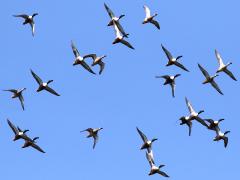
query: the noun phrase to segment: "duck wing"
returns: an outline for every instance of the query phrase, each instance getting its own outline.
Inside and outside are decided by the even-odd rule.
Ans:
[[[92,58],[94,61],[97,57],[97,55],[95,54],[89,54],[84,56],[83,55],[83,59],[88,58]]]
[[[79,51],[78,50],[74,44],[72,40],[71,43],[71,47],[73,52],[75,56],[75,57],[79,57],[80,55]]]
[[[164,172],[159,170],[158,173],[159,174],[165,177],[170,177]]]
[[[161,46],[169,61],[171,61],[173,58],[172,54],[161,44]]]
[[[146,18],[148,18],[152,15],[151,14],[150,10],[148,6],[144,5],[143,7],[146,15]]]
[[[101,74],[105,66],[105,63],[103,61],[99,61],[98,64],[100,67],[99,75],[100,74]]]
[[[230,77],[234,80],[236,81],[238,80],[234,77],[233,73],[226,68],[223,70],[229,77]]]
[[[226,148],[228,144],[228,137],[224,136],[223,138],[224,142],[224,147]]]
[[[208,128],[208,126],[204,120],[197,116],[196,118],[195,116],[195,120],[202,124],[204,126]]]
[[[97,143],[99,138],[98,135],[94,135],[96,136],[93,136],[94,141],[93,148],[94,149]]]
[[[11,93],[15,93],[19,92],[15,89],[10,89],[6,90],[2,90],[4,91],[13,92]]]
[[[81,61],[81,66],[89,72],[93,74],[96,74],[84,60]]]
[[[176,87],[175,83],[172,83],[170,84],[172,92],[172,97],[175,97],[175,87]]]
[[[143,142],[147,142],[148,140],[148,139],[144,133],[139,129],[138,128],[137,126],[136,128],[139,134],[143,141]]]
[[[41,78],[31,70],[31,73],[34,78],[39,85],[41,85],[43,82]]]
[[[218,61],[218,63],[220,67],[225,66],[221,57],[218,51],[215,49],[215,54]]]
[[[128,47],[132,49],[134,49],[134,48],[128,41],[124,40],[123,38],[120,42]]]
[[[209,83],[211,83],[212,87],[216,89],[222,96],[223,94],[216,82],[213,80]]]
[[[20,132],[19,131],[14,124],[13,125],[9,119],[7,119],[8,124],[12,130],[15,135],[16,135]]]
[[[52,94],[57,95],[55,96],[60,96],[57,92],[48,86],[47,87],[46,85],[45,90],[51,93]]]
[[[186,123],[189,129],[189,136],[191,136],[192,127],[192,123],[193,122],[189,121]]]
[[[20,94],[18,98],[19,98],[23,111],[24,109],[24,99],[22,94]]]
[[[26,19],[30,16],[27,15],[25,14],[22,14],[18,15],[12,15],[15,17],[20,17]]]
[[[32,32],[32,36],[34,36],[35,30],[35,24],[33,20],[30,24]]]
[[[209,78],[210,76],[208,72],[199,64],[198,65],[198,66],[202,73],[206,78]]]
[[[86,131],[90,133],[93,133],[93,128],[88,128],[79,132],[85,132]]]
[[[115,16],[113,12],[106,4],[105,2],[104,5],[104,6],[108,14],[111,19],[115,17]]]
[[[158,27],[156,28],[160,30],[160,26],[158,22],[159,21],[153,20],[151,20],[150,23],[151,23],[156,27]]]
[[[43,153],[44,153],[46,152],[42,150],[37,144],[33,143],[32,142],[31,147],[32,147],[37,150]]]
[[[190,71],[180,63],[176,61],[174,61],[174,64],[184,70],[188,72]]]
[[[168,75],[164,75],[162,76],[155,76],[156,78],[160,78],[169,79],[171,77]]]
[[[190,114],[195,112],[195,111],[192,106],[188,99],[185,97],[185,101],[187,106],[190,113]]]

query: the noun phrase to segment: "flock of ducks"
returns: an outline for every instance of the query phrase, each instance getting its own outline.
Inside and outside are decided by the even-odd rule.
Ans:
[[[189,137],[191,134],[193,121],[196,121],[205,127],[210,130],[215,131],[216,135],[214,141],[224,140],[224,146],[227,147],[228,143],[228,138],[226,135],[231,131],[222,132],[219,125],[224,119],[221,119],[217,121],[212,119],[202,119],[200,116],[205,110],[195,111],[189,100],[185,97],[186,104],[189,111],[189,114],[180,118],[180,125],[187,125],[189,130],[188,131]],[[107,55],[98,56],[95,54],[89,54],[81,56],[73,41],[71,41],[71,46],[75,59],[72,66],[80,65],[87,71],[92,74],[97,74],[90,68],[98,64],[99,68],[99,75],[103,72],[105,65],[103,60]],[[224,64],[219,52],[215,49],[215,53],[219,66],[215,74],[211,76],[203,67],[202,65],[198,64],[198,66],[205,78],[203,84],[210,83],[215,90],[222,95],[224,94],[220,89],[215,80],[221,71],[225,73],[236,82],[237,80],[228,68],[232,63]],[[113,26],[116,36],[112,44],[120,43],[131,49],[135,48],[125,39],[130,37],[125,31],[120,22],[120,20],[126,15],[115,16],[112,10],[104,3],[104,6],[110,18],[108,26]],[[145,134],[137,127],[137,131],[141,138],[143,143],[140,149],[145,150],[147,161],[149,162],[151,169],[148,175],[159,174],[165,177],[169,177],[166,173],[161,170],[165,165],[156,166],[154,160],[152,146],[153,142],[157,140],[157,138],[149,140]],[[31,147],[43,153],[46,153],[37,145],[36,141],[40,137],[30,138],[26,133],[30,130],[22,130],[17,126],[16,126],[7,118],[7,122],[14,134],[14,141],[21,139],[25,141],[22,148]],[[38,85],[37,92],[43,91],[44,90],[56,96],[61,96],[48,85],[54,81],[49,79],[46,83],[32,70],[30,69],[32,75]],[[166,66],[172,66],[174,65],[187,72],[190,71],[182,64],[178,61],[184,56],[179,55],[175,58],[165,46],[161,45],[162,49],[168,60]],[[150,8],[144,5],[145,14],[146,14],[142,24],[153,24],[157,29],[161,29],[159,23],[154,19],[157,15],[157,13],[151,15]],[[156,76],[156,78],[162,78],[165,80],[164,85],[171,85],[172,97],[175,97],[175,88],[176,84],[175,82],[177,77],[181,76],[181,74],[177,74],[175,75],[168,75]],[[23,25],[29,24],[31,26],[32,36],[34,36],[35,26],[34,17],[38,15],[38,13],[34,13],[33,15],[20,14],[13,17],[19,17],[24,19]],[[93,149],[95,148],[98,140],[98,132],[104,128],[88,128],[80,132],[88,132],[87,138],[92,137],[94,141],[93,144]],[[23,92],[26,88],[20,89],[11,89],[3,90],[13,93],[12,98],[18,98],[21,104],[22,109],[24,110],[24,103]],[[93,60],[91,65],[87,64],[85,59],[90,58]]]

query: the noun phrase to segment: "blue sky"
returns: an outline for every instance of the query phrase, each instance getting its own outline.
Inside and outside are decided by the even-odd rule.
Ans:
[[[232,0],[226,1],[152,1],[148,0],[128,1],[112,0],[100,1],[79,1],[75,0],[59,1],[54,0],[37,2],[31,1],[2,2],[0,14],[2,24],[1,29],[1,68],[0,75],[1,89],[27,87],[24,93],[26,109],[23,113],[19,102],[10,98],[11,94],[4,92],[0,93],[0,115],[1,177],[6,180],[10,180],[28,175],[25,179],[45,180],[52,179],[120,179],[155,179],[164,178],[157,175],[148,178],[150,168],[145,156],[145,152],[139,150],[142,142],[135,129],[137,125],[149,138],[158,137],[153,147],[156,164],[165,164],[164,171],[168,173],[172,179],[199,180],[222,179],[234,179],[238,178],[239,152],[240,123],[237,118],[239,95],[239,84],[222,73],[216,80],[225,95],[221,96],[209,85],[201,85],[204,79],[196,64],[201,63],[212,75],[218,66],[214,51],[216,47],[226,63],[232,60],[233,64],[229,68],[239,80],[239,38],[240,26],[238,22],[240,2]],[[184,100],[185,95],[189,98],[196,110],[205,109],[202,118],[227,119],[221,125],[222,131],[231,130],[229,137],[229,146],[225,149],[222,142],[212,142],[215,133],[194,122],[192,136],[188,137],[187,127],[179,125],[178,118],[188,113]],[[89,74],[79,66],[73,67],[72,63],[74,58],[70,45],[72,39],[82,55],[93,53],[100,55],[107,55],[105,70],[101,76]],[[111,45],[115,36],[113,28],[105,26],[110,20],[103,6],[104,1],[118,15],[123,14],[127,15],[121,21],[122,25],[130,35],[129,40],[136,50],[132,50],[122,45]],[[22,141],[12,142],[13,135],[6,122],[6,118],[10,118],[12,122],[24,129],[30,129],[29,136],[33,137],[39,136],[38,144],[48,153],[42,154],[32,149],[21,149]],[[50,85],[62,95],[58,98],[46,92],[36,93],[37,85],[30,73],[30,67],[45,81],[51,79],[55,81]],[[174,55],[183,55],[181,62],[192,72],[188,73],[176,67],[165,67],[167,60],[161,48],[161,43],[167,47]],[[13,14],[25,13],[30,14],[38,11],[39,15],[35,17],[36,27],[36,33],[34,39],[31,35],[30,27],[22,25],[22,20],[12,17]],[[164,80],[154,79],[155,75],[176,74],[183,74],[177,79],[176,96],[175,100],[171,96],[170,87],[162,85]],[[151,25],[141,25],[144,15],[143,4],[148,5],[153,13],[158,12],[157,19],[162,27],[160,31]],[[79,131],[89,127],[103,127],[96,149],[92,151],[92,140],[85,138],[86,134]],[[94,67],[94,71],[98,72],[98,67]]]

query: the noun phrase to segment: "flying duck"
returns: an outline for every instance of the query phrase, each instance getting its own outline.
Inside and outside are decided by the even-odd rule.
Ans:
[[[177,66],[182,69],[188,72],[190,71],[184,67],[184,66],[177,61],[181,58],[183,57],[181,56],[177,56],[177,58],[174,58],[170,52],[161,44],[161,46],[168,59],[168,64],[167,62],[166,66],[174,65]]]
[[[23,110],[24,110],[24,99],[22,93],[25,89],[26,91],[26,88],[23,88],[18,90],[16,89],[11,89],[5,90],[3,91],[8,91],[12,93],[13,93],[12,98],[18,98],[19,99]]]
[[[201,111],[197,112],[193,109],[193,107],[186,97],[185,98],[186,104],[190,113],[190,114],[189,118],[191,119],[195,119],[196,120],[204,126],[207,127],[209,126],[204,122],[204,120],[199,117],[200,114],[204,112],[204,110],[199,110]]]
[[[36,144],[36,140],[40,138],[39,137],[35,137],[35,138],[29,140],[25,140],[25,142],[23,146],[21,147],[24,148],[29,147],[30,146],[39,151],[43,153],[45,153],[45,151],[44,151]]]
[[[154,15],[151,15],[151,13],[149,7],[148,8],[145,4],[143,7],[145,11],[146,16],[145,17],[144,22],[143,20],[142,24],[151,23],[157,27],[157,29],[160,29],[160,27],[159,23],[155,20],[154,19],[155,16],[156,18],[157,14],[156,12]]]
[[[216,135],[216,136],[213,140],[213,141],[217,141],[222,140],[224,141],[224,147],[226,148],[228,144],[228,137],[225,135],[231,132],[229,131],[225,131],[227,132],[222,133],[219,128],[217,128]]]
[[[31,70],[30,70],[32,75],[36,81],[39,85],[38,90],[37,88],[37,92],[39,92],[43,90],[45,90],[51,93],[52,94],[56,95],[57,96],[61,96],[51,88],[48,86],[52,81],[53,83],[53,80],[50,80],[46,82],[46,83],[42,81],[42,79],[38,76]]]
[[[137,128],[139,127],[136,127],[137,131],[142,139],[143,140],[143,144],[140,149],[142,150],[143,149],[147,149],[147,150],[149,154],[152,150],[151,151],[152,147],[152,143],[157,140],[159,139],[155,138],[151,139],[153,140],[148,140],[148,139],[144,133],[139,129]]]
[[[80,54],[73,42],[74,41],[71,41],[71,45],[73,52],[75,56],[75,60],[73,64],[73,66],[78,65],[80,65],[89,72],[93,74],[95,74],[95,73],[84,60],[84,58],[80,56]]]
[[[119,20],[126,15],[123,14],[118,17],[116,17],[111,9],[104,3],[104,6],[108,14],[111,19],[109,23],[108,22],[108,26],[113,26],[113,21],[114,21],[121,33],[126,37],[128,37],[129,34],[126,33],[121,25],[119,21]]]
[[[12,15],[15,17],[19,17],[24,18],[25,22],[24,20],[23,25],[30,24],[32,31],[32,36],[34,36],[35,29],[35,25],[34,18],[37,14],[38,16],[38,13],[34,13],[34,14],[30,16],[25,14],[17,15]]]
[[[124,39],[125,36],[123,34],[122,36],[118,27],[114,21],[113,22],[114,29],[115,31],[116,37],[113,42],[112,44],[121,43],[132,49],[134,49],[134,48],[130,43],[125,40]]]
[[[84,59],[90,57],[94,60],[93,61],[92,66],[99,65],[100,67],[99,75],[100,74],[101,74],[105,66],[105,63],[102,61],[104,57],[105,59],[106,55],[101,56],[99,57],[95,54],[90,54],[88,55],[87,55],[83,57]]]
[[[156,76],[156,78],[164,78],[165,80],[164,84],[162,85],[167,85],[168,83],[171,87],[172,91],[172,97],[175,97],[174,91],[175,93],[175,88],[176,84],[175,83],[175,79],[179,76],[181,75],[179,74],[177,74],[173,76],[166,75],[162,76]]]
[[[204,84],[210,83],[214,89],[215,88],[222,96],[223,94],[216,82],[214,80],[215,76],[216,77],[220,75],[216,74],[214,76],[210,76],[208,72],[199,64],[198,65],[198,66],[202,73],[205,77],[206,78],[203,83]]]
[[[146,153],[146,157],[150,165],[151,169],[148,175],[149,175],[149,176],[157,173],[165,177],[169,177],[166,173],[160,170],[161,168],[165,166],[166,165],[161,165],[158,167],[154,164],[153,159],[151,155],[151,153],[150,155],[147,151]]]
[[[87,131],[89,133],[87,137],[88,138],[93,137],[94,141],[93,148],[94,149],[98,140],[99,136],[98,138],[98,132],[104,128],[98,128],[94,129],[92,128],[88,128],[82,131],[79,132],[83,132]]]
[[[12,130],[15,136],[14,137],[13,141],[20,140],[18,139],[30,140],[30,138],[26,135],[26,131],[27,132],[30,130],[26,130],[22,131],[19,127],[17,127],[8,119],[7,118],[7,122],[9,126]]]
[[[192,122],[190,121],[195,120],[202,124],[203,126],[208,127],[208,125],[199,117],[199,113],[200,114],[205,111],[202,110],[198,112],[196,112],[193,108],[191,104],[185,96],[185,99],[188,109],[190,113],[190,115],[188,116],[183,116],[180,118],[181,122],[180,125],[182,125],[186,124],[189,128],[189,136],[191,135],[192,123]]]
[[[214,119],[204,119],[209,123],[208,128],[209,129],[215,131],[219,131],[217,130],[221,128],[219,128],[219,123],[222,121],[224,121],[224,119],[220,119],[217,121],[212,120]]]
[[[234,80],[237,81],[237,80],[232,73],[232,72],[227,69],[228,66],[232,64],[232,62],[230,62],[227,64],[226,65],[224,64],[222,59],[220,55],[216,49],[215,50],[215,54],[218,61],[219,67],[217,71],[217,73],[222,72],[224,72],[230,77]]]

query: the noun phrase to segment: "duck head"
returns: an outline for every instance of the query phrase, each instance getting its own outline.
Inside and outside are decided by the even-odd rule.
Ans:
[[[119,19],[123,18],[125,15],[123,14],[119,16]]]
[[[204,110],[200,110],[198,113],[198,115],[204,112]]]
[[[30,130],[27,130],[29,129],[23,131],[24,134]]]
[[[155,17],[159,14],[156,13],[152,16]]]
[[[228,134],[229,132],[230,134],[230,131],[226,131],[225,133],[224,131],[224,135]]]
[[[49,83],[53,82],[53,80],[49,80],[48,82],[47,80],[47,84],[51,84]]]
[[[227,67],[233,63],[231,62],[230,62],[225,66]]]
[[[183,57],[184,56],[177,56],[176,60],[177,60]]]
[[[153,142],[157,140],[159,139],[156,138],[154,138],[150,141]]]
[[[218,122],[224,121],[226,119],[219,119]]]

